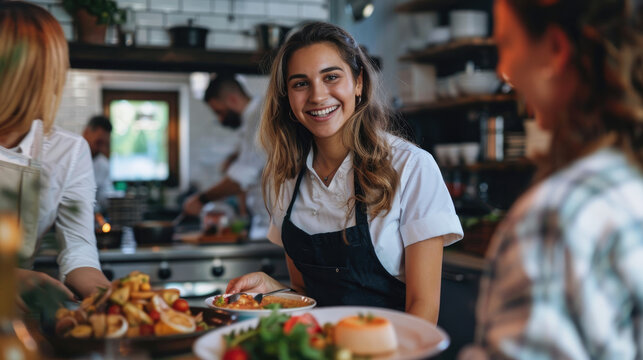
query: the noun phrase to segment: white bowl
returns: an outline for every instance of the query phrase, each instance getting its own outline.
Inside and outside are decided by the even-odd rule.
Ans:
[[[448,153],[448,149],[447,145],[443,144],[437,144],[439,145],[435,145],[434,150],[435,152],[435,156],[439,165],[444,166],[448,165],[449,163]]]
[[[207,298],[204,302],[209,307],[214,309],[226,311],[236,315],[239,320],[249,319],[250,318],[267,316],[272,313],[273,310],[268,309],[248,310],[232,309],[215,306],[214,303],[215,299],[221,296],[227,297],[232,294],[226,294],[224,295],[219,295]],[[292,293],[278,293],[270,296],[287,299],[295,300],[299,300],[307,303],[307,305],[305,306],[293,308],[283,308],[276,310],[280,313],[290,313],[313,308],[318,304],[315,300],[309,297]],[[252,296],[258,295],[256,293],[246,293]]]
[[[458,144],[446,144],[444,145],[446,149],[446,151],[447,165],[451,166],[455,166],[459,165],[460,155],[460,149]]]
[[[480,152],[480,144],[473,142],[471,143],[464,143],[460,144],[460,154],[463,160],[466,165],[472,165],[476,163]]]
[[[494,70],[485,70],[481,71],[477,71],[469,73],[463,72],[456,75],[456,81],[458,92],[462,95],[477,95],[492,94],[496,92],[500,85],[500,81]]]
[[[486,12],[477,10],[454,10],[449,13],[450,22],[451,36],[454,39],[477,37],[486,37],[488,34],[488,15]]]
[[[446,26],[443,26],[434,28],[428,33],[427,38],[427,45],[434,45],[448,43],[451,38],[451,31],[450,27]]]
[[[439,17],[437,12],[423,12],[421,13],[416,13],[411,15],[410,22],[410,26],[414,36],[425,38],[433,29],[439,25]]]

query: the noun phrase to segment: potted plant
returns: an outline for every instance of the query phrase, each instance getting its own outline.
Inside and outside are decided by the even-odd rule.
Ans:
[[[125,10],[119,9],[115,1],[111,0],[63,0],[63,6],[67,12],[73,16],[78,34],[78,41],[95,44],[100,44],[104,43],[107,26],[122,23],[125,19]]]

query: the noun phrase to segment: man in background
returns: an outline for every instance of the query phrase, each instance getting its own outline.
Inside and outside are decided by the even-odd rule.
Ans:
[[[102,212],[106,210],[108,205],[108,197],[113,191],[113,187],[110,178],[110,167],[108,158],[110,151],[110,141],[112,126],[109,118],[102,115],[98,115],[90,118],[83,132],[83,136],[89,145],[92,157],[93,163],[94,174],[97,186],[95,212]]]
[[[263,98],[259,97],[252,98],[244,88],[235,75],[219,74],[210,83],[204,95],[204,100],[215,114],[222,125],[234,129],[239,128],[240,134],[237,150],[224,163],[224,178],[208,189],[187,199],[183,206],[184,213],[195,216],[199,214],[204,205],[212,201],[216,201],[232,195],[240,195],[242,200],[240,205],[240,209],[246,208],[251,218],[251,227],[249,235],[251,239],[265,238],[269,223],[269,218],[263,202],[261,190],[261,175],[265,162],[265,155],[255,141],[261,115]]]

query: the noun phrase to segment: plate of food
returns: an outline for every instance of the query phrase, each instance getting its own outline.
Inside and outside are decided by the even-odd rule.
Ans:
[[[298,311],[311,309],[315,307],[317,303],[314,299],[294,293],[280,293],[263,297],[260,304],[253,298],[258,293],[245,293],[238,298],[240,299],[232,303],[229,302],[230,294],[219,295],[205,299],[205,304],[212,309],[227,311],[237,316],[239,320],[250,319],[248,318],[267,316],[271,314],[274,309],[281,313],[290,313]]]
[[[149,276],[139,272],[132,272],[126,277],[113,281],[110,288],[101,288],[91,296],[85,299],[74,309],[63,307],[59,308],[53,322],[43,321],[43,332],[49,340],[57,354],[70,356],[84,354],[94,351],[101,351],[108,347],[127,352],[131,349],[143,349],[155,354],[165,354],[189,350],[196,338],[215,328],[230,324],[237,319],[234,315],[223,311],[201,307],[190,307],[185,299],[181,299],[177,289],[152,289],[149,283]]]
[[[441,329],[425,320],[403,312],[375,307],[341,306],[320,308],[289,314],[275,312],[266,317],[251,319],[215,330],[199,338],[194,344],[193,351],[202,360],[243,359],[252,360],[259,359],[361,359],[365,358],[399,360],[422,359],[435,355],[443,351],[449,346],[450,340],[447,334]]]

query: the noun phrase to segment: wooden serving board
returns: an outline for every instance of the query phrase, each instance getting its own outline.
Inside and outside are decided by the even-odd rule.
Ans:
[[[191,232],[180,235],[180,240],[185,243],[197,244],[202,243],[237,243],[239,240],[239,234],[221,234],[207,235],[200,232]]]

